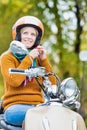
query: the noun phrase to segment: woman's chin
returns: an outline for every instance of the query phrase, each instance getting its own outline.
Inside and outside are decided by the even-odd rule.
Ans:
[[[27,49],[29,49],[33,46],[26,46]]]

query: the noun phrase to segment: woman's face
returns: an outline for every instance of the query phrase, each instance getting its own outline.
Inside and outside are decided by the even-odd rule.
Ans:
[[[35,28],[31,27],[26,27],[22,28],[20,32],[21,32],[21,41],[24,45],[25,43],[26,48],[31,48],[34,44],[36,40],[36,38],[38,34],[37,30]]]

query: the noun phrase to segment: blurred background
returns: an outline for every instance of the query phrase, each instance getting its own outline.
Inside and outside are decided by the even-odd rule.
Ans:
[[[62,80],[68,77],[73,77],[76,81],[80,90],[81,90],[81,113],[87,125],[87,74],[87,25],[87,0],[37,0],[39,1],[33,0],[0,0],[0,55],[9,48],[9,45],[12,40],[12,36],[11,32],[13,24],[17,21],[16,20],[22,16],[27,15],[32,15],[37,17],[43,22],[45,30],[44,32],[44,36],[42,40],[42,43],[44,47],[45,47],[47,51],[47,55],[53,67],[54,72],[59,76],[61,80]],[[0,98],[4,94],[4,90],[3,79],[0,71]]]

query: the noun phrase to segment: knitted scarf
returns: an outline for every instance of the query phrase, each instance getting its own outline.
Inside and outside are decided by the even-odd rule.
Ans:
[[[20,54],[16,53],[16,54],[13,53],[14,56],[21,62],[24,58],[26,55],[25,53],[24,55]],[[24,86],[26,86],[27,82],[32,82],[33,81],[33,77],[32,79],[29,79],[26,75],[26,77],[22,84]],[[36,67],[37,66],[36,59],[34,59],[32,65],[34,67]],[[29,52],[32,50],[28,49]]]

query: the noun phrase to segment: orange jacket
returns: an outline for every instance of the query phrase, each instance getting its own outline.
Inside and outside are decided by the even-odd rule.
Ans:
[[[22,61],[23,62],[19,62],[13,55],[10,51],[6,51],[8,52],[3,53],[1,57],[1,71],[3,76],[4,82],[5,91],[4,98],[4,109],[6,109],[10,106],[14,104],[38,104],[44,102],[44,99],[42,95],[41,89],[35,79],[33,81],[29,81],[25,86],[22,84],[26,77],[26,75],[13,74],[9,74],[9,68],[27,69],[31,66],[32,62],[31,64],[31,58],[28,56],[25,57]],[[46,68],[48,70],[46,71],[52,72],[52,69],[50,64],[49,63],[48,59],[47,58],[41,61],[40,59],[36,59],[38,66],[42,66]],[[55,84],[55,81],[53,77],[51,79]]]

